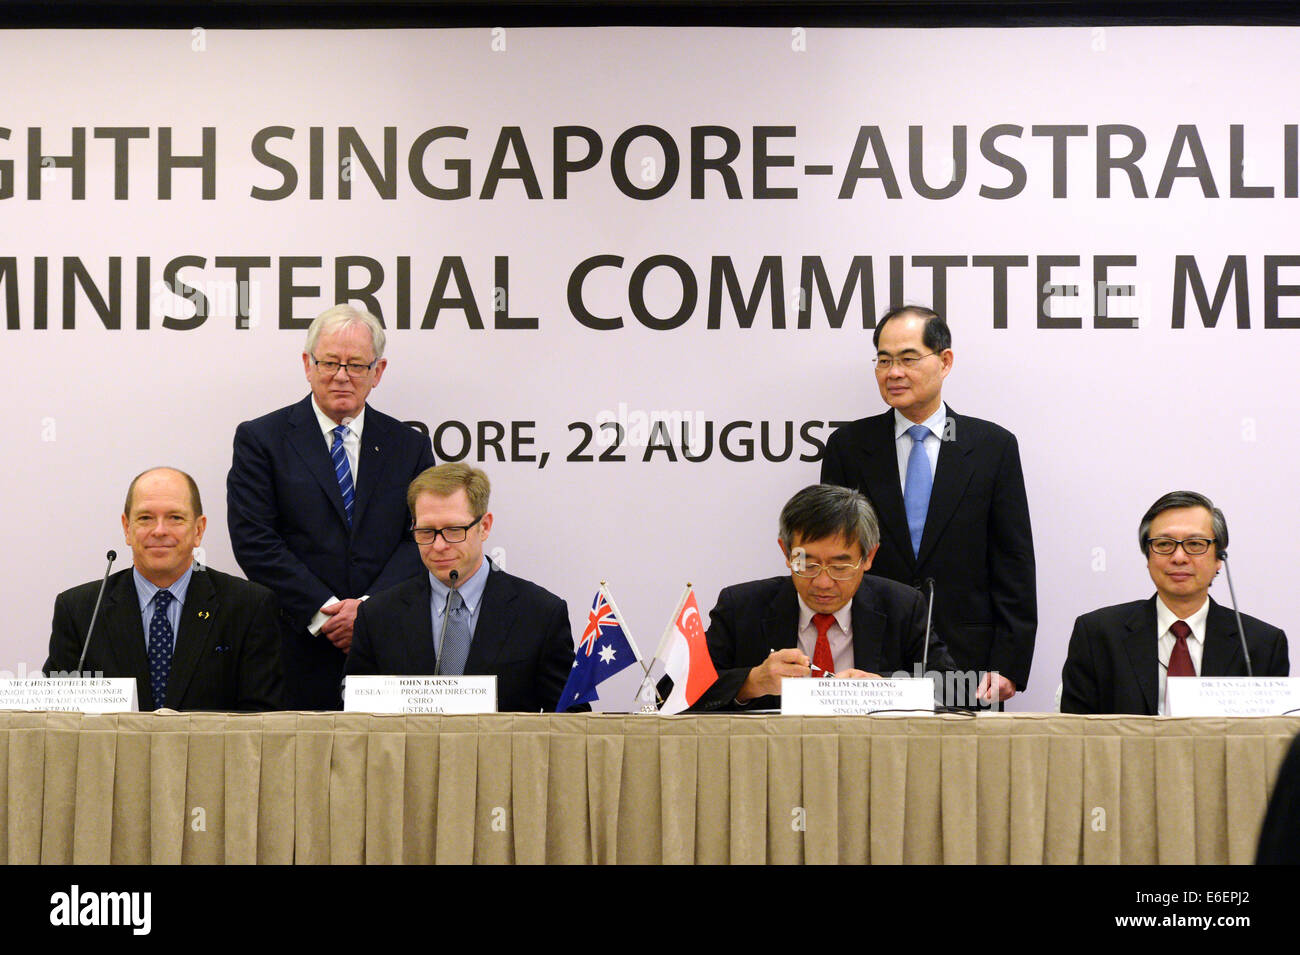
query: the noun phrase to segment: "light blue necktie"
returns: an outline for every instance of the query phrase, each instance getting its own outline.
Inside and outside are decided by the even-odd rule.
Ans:
[[[933,480],[928,457],[924,445],[924,438],[932,432],[923,425],[914,425],[906,431],[913,441],[907,464],[906,481],[904,492],[904,503],[914,556],[918,556],[927,515]]]
[[[442,656],[439,662],[438,673],[448,675],[463,675],[470,648],[471,638],[469,627],[469,613],[459,592],[453,589],[449,595],[450,607],[445,634],[443,639]]]
[[[336,476],[341,492],[348,524],[352,526],[353,508],[355,495],[352,476],[344,446],[344,435],[348,428],[344,425],[340,425],[333,429],[334,439],[330,452]]]
[[[166,691],[173,653],[174,634],[166,612],[174,596],[167,589],[157,590],[153,598],[155,606],[150,624],[148,638],[148,658],[151,688],[155,709],[164,707]]]

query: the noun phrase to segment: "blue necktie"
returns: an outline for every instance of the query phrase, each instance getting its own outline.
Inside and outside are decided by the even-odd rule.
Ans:
[[[148,641],[148,658],[152,695],[155,709],[163,707],[173,653],[174,635],[166,612],[174,596],[167,589],[156,591],[153,600],[155,605],[149,628]]]
[[[334,441],[331,447],[330,453],[334,469],[341,493],[348,524],[352,524],[353,508],[355,495],[352,476],[344,446],[344,436],[348,426],[340,425],[332,430]]]
[[[469,651],[471,639],[469,627],[469,614],[462,597],[458,591],[452,590],[449,597],[450,607],[445,634],[443,639],[442,656],[438,663],[438,673],[448,675],[463,675]]]
[[[904,503],[914,556],[918,556],[927,514],[932,485],[932,476],[928,457],[924,445],[924,438],[931,433],[925,425],[914,425],[906,431],[913,441],[907,464],[906,481],[904,492]]]

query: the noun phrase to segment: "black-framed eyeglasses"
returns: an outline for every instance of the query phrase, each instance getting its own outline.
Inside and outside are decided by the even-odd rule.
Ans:
[[[417,544],[432,545],[440,534],[448,544],[463,542],[467,538],[468,532],[482,520],[483,514],[469,525],[451,526],[440,528],[414,528],[411,533]]]
[[[923,355],[909,356],[898,358],[894,358],[890,356],[878,356],[873,360],[877,371],[888,371],[896,363],[905,369],[911,369],[916,367],[918,363],[926,357],[930,357],[939,353],[931,352]]]
[[[316,368],[327,377],[332,377],[337,374],[341,367],[345,369],[349,378],[364,378],[374,367],[378,359],[369,363],[361,363],[357,362],[345,363],[329,360],[319,360],[313,354],[311,358]]]
[[[1190,538],[1182,540],[1164,537],[1148,539],[1148,546],[1151,552],[1163,556],[1170,556],[1180,545],[1187,556],[1200,556],[1206,554],[1215,542],[1213,539],[1197,538]]]
[[[793,573],[798,576],[809,579],[815,579],[825,570],[832,580],[844,580],[851,579],[862,565],[863,557],[854,563],[837,563],[825,564],[805,560],[799,557],[794,557],[788,562]]]

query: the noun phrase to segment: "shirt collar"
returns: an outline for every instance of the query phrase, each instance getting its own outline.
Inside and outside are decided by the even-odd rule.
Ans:
[[[942,440],[947,416],[946,405],[942,400],[935,413],[921,424],[930,430],[938,439]],[[895,436],[896,440],[902,437],[915,424],[899,411],[894,408],[895,430]]]
[[[313,395],[311,405],[319,424],[327,440],[332,441],[332,433],[338,425],[321,410]],[[366,408],[364,406],[355,418],[345,419],[342,423],[360,439],[362,432]]]
[[[133,576],[141,611],[153,600],[155,594],[161,589],[145,578],[138,569],[133,567]],[[192,562],[182,576],[167,588],[170,592],[177,604],[183,606],[194,568]]]
[[[476,611],[484,590],[490,569],[490,559],[484,557],[480,568],[469,578],[458,584],[457,589],[468,611],[472,614]],[[440,607],[444,606],[451,590],[432,573],[428,572],[435,606]]]
[[[1191,630],[1191,638],[1203,643],[1210,602],[1208,596],[1200,608],[1188,617],[1180,618],[1164,604],[1163,600],[1157,595],[1156,602],[1157,632],[1159,637],[1163,637],[1170,629],[1173,622],[1182,619],[1187,623]]]
[[[851,599],[833,615],[841,630],[847,634],[851,634],[851,624],[853,599]],[[802,597],[797,595],[799,610],[799,633],[808,628],[812,623],[814,611],[806,605]]]

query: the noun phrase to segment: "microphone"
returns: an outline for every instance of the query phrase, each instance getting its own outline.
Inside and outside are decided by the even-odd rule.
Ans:
[[[443,662],[443,643],[448,621],[451,602],[451,594],[449,593],[443,613],[436,655],[435,675],[441,675]],[[451,592],[455,592],[459,574],[457,570],[451,569],[449,576],[449,585]]]
[[[106,553],[107,567],[96,600],[77,668],[77,674],[82,675],[85,660],[102,598],[111,568],[117,556],[116,550],[110,550]]]
[[[1223,562],[1226,573],[1231,598],[1246,666],[1248,677],[1253,678],[1253,670],[1247,645],[1241,616],[1238,609],[1226,550],[1219,552],[1219,557]]]
[[[927,578],[925,582],[929,588],[929,598],[927,610],[925,637],[925,643],[923,648],[922,667],[922,677],[926,673],[928,660],[928,651],[931,638],[931,627],[934,597],[935,591],[935,582],[933,578]]]

